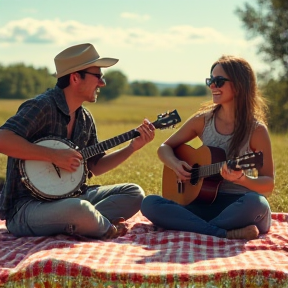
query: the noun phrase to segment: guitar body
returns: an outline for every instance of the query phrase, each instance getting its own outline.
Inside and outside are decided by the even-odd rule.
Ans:
[[[166,166],[164,165],[162,183],[162,197],[172,200],[182,205],[187,205],[194,201],[210,204],[214,201],[217,195],[218,187],[223,179],[220,174],[217,174],[204,178],[197,175],[198,168],[205,165],[210,165],[214,163],[218,163],[226,160],[226,155],[224,150],[220,148],[205,146],[204,145],[196,149],[186,144],[182,144],[174,150],[176,157],[188,163],[192,168],[191,181],[179,182],[175,173],[175,172]]]
[[[52,163],[44,161],[27,160],[23,161],[21,160],[19,164],[22,177],[22,181],[31,191],[33,195],[40,199],[51,200],[77,196],[81,193],[79,189],[86,179],[87,172],[86,161],[82,162],[75,172],[72,173],[58,167],[55,167]],[[50,137],[42,138],[34,144],[55,149],[68,149],[72,148],[75,149],[75,145],[68,140]],[[57,168],[59,169],[57,174]],[[59,177],[58,172],[59,173],[61,177]]]

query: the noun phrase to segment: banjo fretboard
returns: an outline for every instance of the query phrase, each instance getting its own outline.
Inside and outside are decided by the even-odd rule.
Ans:
[[[137,130],[134,129],[109,139],[96,144],[85,148],[81,150],[81,153],[84,159],[86,160],[94,156],[103,152],[119,145],[125,142],[134,138],[138,137],[140,134]]]

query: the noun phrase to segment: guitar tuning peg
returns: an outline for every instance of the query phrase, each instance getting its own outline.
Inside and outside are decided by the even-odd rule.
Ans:
[[[157,118],[160,119],[168,115],[168,113],[167,112],[163,112],[165,113],[158,114]]]

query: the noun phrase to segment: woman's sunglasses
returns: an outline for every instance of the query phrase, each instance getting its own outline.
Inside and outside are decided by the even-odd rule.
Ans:
[[[206,84],[209,88],[213,82],[214,85],[215,83],[216,88],[220,88],[224,85],[226,81],[230,81],[230,80],[224,77],[220,76],[212,77],[211,75],[211,78],[206,78]]]

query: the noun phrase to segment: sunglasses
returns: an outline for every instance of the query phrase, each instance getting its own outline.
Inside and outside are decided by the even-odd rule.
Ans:
[[[84,74],[88,74],[92,75],[96,77],[100,80],[100,79],[103,80],[104,75],[103,74],[99,74],[86,71],[80,71]]]
[[[230,81],[230,80],[224,77],[220,76],[212,77],[211,75],[211,78],[206,78],[206,84],[209,88],[213,82],[214,85],[215,83],[216,88],[220,88],[224,85],[226,81]]]

